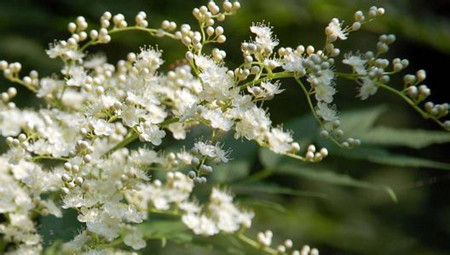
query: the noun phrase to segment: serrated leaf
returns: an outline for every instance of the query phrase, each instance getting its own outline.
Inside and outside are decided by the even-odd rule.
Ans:
[[[277,173],[281,174],[285,174],[292,175],[312,180],[317,181],[325,182],[333,184],[340,185],[362,188],[377,190],[386,192],[393,201],[397,203],[397,198],[393,189],[387,186],[374,184],[367,182],[358,180],[348,175],[341,174],[328,170],[324,169],[312,168],[302,165],[302,166],[291,164],[285,164],[277,167]]]
[[[357,149],[351,150],[339,150],[333,151],[333,153],[342,156],[350,158],[365,160],[375,163],[397,166],[404,167],[422,167],[433,168],[437,169],[450,170],[450,164],[446,163],[438,162],[431,160],[399,154],[392,153],[380,148],[372,148],[362,147]]]
[[[359,134],[359,138],[365,142],[384,145],[405,146],[418,149],[428,146],[432,144],[440,144],[450,142],[450,133],[442,131],[429,131],[423,130],[401,129],[397,129],[386,127],[376,127],[362,134]]]

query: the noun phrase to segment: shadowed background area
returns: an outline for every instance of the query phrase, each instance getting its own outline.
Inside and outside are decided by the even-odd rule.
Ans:
[[[277,166],[282,160],[250,143],[235,141],[229,137],[224,138],[225,145],[233,148],[233,162],[216,170],[215,181],[221,183],[233,183],[231,188],[243,205],[251,205],[256,213],[253,232],[270,229],[275,233],[275,242],[291,237],[296,245],[309,244],[320,249],[321,254],[450,254],[450,205],[448,197],[450,193],[449,146],[438,142],[413,147],[407,144],[384,144],[377,141],[364,146],[354,152],[340,152],[332,145],[318,138],[316,126],[309,113],[304,96],[294,83],[283,81],[285,92],[266,105],[275,123],[285,123],[303,142],[304,147],[309,141],[329,146],[331,156],[323,164],[298,166],[297,172],[278,171]],[[99,18],[104,11],[124,14],[129,24],[134,24],[134,17],[141,10],[147,11],[150,27],[158,27],[163,19],[173,20],[179,25],[183,23],[195,24],[191,10],[208,1],[164,0],[110,0],[100,1],[78,0],[74,1],[52,0],[0,0],[0,59],[22,62],[25,72],[36,69],[42,77],[57,73],[62,63],[48,58],[44,51],[54,39],[68,38],[67,24],[80,15],[85,17],[91,28],[97,28]],[[427,1],[423,0],[376,1],[388,11],[385,16],[366,26],[359,32],[351,35],[349,40],[338,42],[341,52],[374,50],[379,35],[383,33],[396,33],[397,41],[388,53],[389,58],[408,58],[411,64],[407,71],[412,72],[419,69],[428,70],[426,83],[432,90],[431,100],[439,103],[448,100],[448,64],[450,60],[450,2],[445,0]],[[319,49],[324,43],[324,28],[334,16],[352,23],[354,11],[368,9],[374,1],[342,0],[283,0],[271,1],[243,0],[241,11],[223,23],[228,40],[221,48],[226,50],[228,67],[235,67],[241,63],[240,42],[250,39],[249,26],[254,22],[264,21],[272,25],[281,46],[314,45]],[[380,127],[439,130],[434,123],[424,120],[396,96],[383,91],[365,101],[355,98],[357,91],[354,82],[336,80],[338,93],[336,101],[351,136],[364,135],[364,125]],[[104,52],[112,63],[126,56],[127,52],[138,52],[141,46],[152,45],[162,49],[165,62],[162,71],[177,60],[183,58],[185,50],[180,44],[169,39],[152,38],[140,32],[129,32],[113,36],[111,44],[91,47],[90,52]],[[211,239],[193,238],[180,234],[162,250],[161,237],[149,242],[143,254],[227,254],[238,252],[229,244],[237,241],[221,236]],[[69,240],[81,226],[75,224],[73,212],[67,212],[63,220],[48,217],[41,219],[41,233],[45,235],[48,248],[54,239]],[[42,103],[23,88],[19,88],[18,105],[24,107],[35,107]],[[398,203],[393,202],[380,185],[388,185],[398,195]],[[415,157],[430,159],[441,164],[412,163]],[[389,83],[394,86],[402,84],[402,77],[398,76]],[[1,77],[2,92],[11,84]],[[391,155],[409,156],[393,162]],[[338,63],[339,69],[351,71],[345,67]],[[167,149],[178,146],[174,141]],[[404,136],[414,141],[414,135]],[[199,189],[199,195],[209,188]],[[248,249],[247,254],[259,253]],[[148,225],[156,229],[164,226]],[[2,152],[6,145],[1,140]]]

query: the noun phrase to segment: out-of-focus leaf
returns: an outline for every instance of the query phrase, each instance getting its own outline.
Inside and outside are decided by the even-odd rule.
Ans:
[[[71,240],[78,231],[78,230],[82,228],[82,224],[77,220],[77,212],[74,210],[63,210],[63,218],[58,218],[52,215],[44,216],[40,217],[39,221],[39,225],[38,232],[43,238],[43,242],[44,248],[48,246],[52,246],[54,240],[59,239],[57,240],[67,241]]]
[[[57,240],[50,246],[45,249],[43,254],[46,255],[57,255],[61,253],[61,246],[62,242],[58,240]]]
[[[387,186],[374,184],[368,182],[362,181],[355,179],[348,175],[340,174],[330,171],[326,169],[317,169],[308,167],[304,165],[284,164],[277,168],[277,173],[282,174],[292,175],[316,181],[320,181],[338,185],[351,186],[351,187],[364,188],[385,191],[390,197],[394,202],[397,202],[397,197],[393,189]]]
[[[339,150],[333,151],[334,154],[338,154],[345,157],[350,158],[366,160],[372,162],[382,164],[404,167],[423,167],[441,169],[446,170],[450,170],[450,164],[446,163],[438,162],[426,159],[393,153],[383,149],[379,148],[374,148],[362,147],[352,150]]]
[[[316,120],[315,120],[311,114],[308,114],[294,119],[288,122],[284,125],[284,129],[293,131],[293,136],[294,140],[302,142],[310,142],[313,138],[317,136],[319,128],[319,127]]]
[[[243,178],[248,175],[248,174],[250,170],[250,162],[246,161],[238,160],[237,161],[233,161],[229,162],[226,164],[221,164],[214,167],[215,170],[213,174],[214,178],[214,180],[220,183],[227,183],[235,181],[236,179],[240,179]]]
[[[288,211],[286,207],[281,204],[268,200],[256,199],[253,197],[246,199],[241,199],[240,202],[241,202],[247,206],[252,207],[250,208],[255,208],[256,211],[258,209],[256,208],[270,209],[276,211],[280,213],[285,213]]]
[[[341,126],[344,131],[349,132],[353,136],[358,136],[367,132],[368,129],[372,127],[374,123],[387,108],[384,106],[378,106],[374,107],[368,108],[361,110],[359,110],[344,112],[340,117],[342,125]]]
[[[169,240],[176,243],[186,243],[191,241],[193,237],[188,228],[179,220],[166,220],[152,219],[154,220],[137,225],[138,229],[144,234],[144,238],[151,239],[161,239],[165,244],[165,240]]]
[[[386,127],[379,127],[372,129],[365,133],[359,134],[359,138],[360,138],[365,142],[377,144],[388,145],[395,145],[406,146],[418,149],[434,144],[445,143],[450,142],[450,135],[448,132],[440,131],[413,130],[409,129],[397,129]]]
[[[240,185],[233,185],[232,190],[236,193],[245,193],[249,194],[256,193],[263,193],[279,195],[284,195],[301,196],[321,198],[329,198],[326,194],[316,192],[302,191],[284,187],[279,187],[281,186],[265,183],[261,184],[255,185],[245,185],[247,186]]]
[[[259,151],[259,158],[262,164],[265,168],[271,169],[277,166],[285,156],[277,154],[273,152],[266,148],[261,148]]]

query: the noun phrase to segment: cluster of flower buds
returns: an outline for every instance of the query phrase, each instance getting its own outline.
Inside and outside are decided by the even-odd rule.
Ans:
[[[17,137],[17,138],[12,137],[8,137],[6,138],[6,142],[9,146],[14,147],[18,147],[20,146],[26,149],[29,144],[27,135],[23,133],[20,133]]]
[[[3,104],[7,104],[11,103],[15,104],[14,103],[9,101],[17,95],[17,91],[16,88],[12,87],[11,87],[9,88],[8,88],[7,92],[2,92],[1,95],[1,99]]]
[[[379,8],[375,6],[371,6],[366,14],[364,12],[360,11],[355,12],[354,17],[354,21],[351,27],[352,31],[356,31],[360,29],[362,24],[363,24],[368,21],[370,21],[376,17],[384,15],[385,11],[384,8]]]
[[[319,135],[323,138],[327,139],[331,137],[336,140],[339,141],[341,147],[347,149],[355,148],[361,145],[361,140],[359,139],[353,138],[351,137],[344,139],[344,132],[340,127],[341,124],[339,120],[329,122],[325,123],[327,129],[320,131]]]
[[[67,40],[67,43],[72,44],[77,44],[87,39],[88,35],[86,31],[88,27],[88,24],[83,16],[79,16],[75,21],[76,22],[70,22],[67,27],[68,31],[72,34],[71,38]]]
[[[340,22],[337,18],[333,18],[328,25],[325,30],[325,34],[327,35],[326,45],[325,47],[326,51],[331,57],[335,57],[339,55],[340,51],[333,43],[338,39],[342,40],[346,40],[349,33],[359,30],[363,24],[371,21],[375,18],[384,15],[385,11],[383,8],[379,8],[375,6],[371,6],[366,14],[362,11],[356,11],[354,15],[354,21],[351,26],[343,27],[343,22]]]
[[[147,16],[147,15],[144,11],[140,11],[136,16],[135,18],[136,24],[136,26],[141,27],[147,27],[148,25],[148,21],[146,20]]]
[[[6,79],[20,83],[28,88],[34,92],[39,85],[39,76],[37,71],[33,70],[29,73],[29,75],[22,78],[19,77],[19,74],[22,69],[22,65],[18,62],[10,63],[4,60],[0,60],[0,71],[2,71]]]
[[[92,155],[94,151],[94,150],[93,146],[88,143],[88,142],[83,140],[79,140],[76,144],[75,149],[77,153],[81,156],[82,156],[83,163],[86,164],[90,163],[92,160]]]
[[[322,148],[318,151],[317,151],[315,146],[313,145],[309,145],[306,152],[305,157],[306,161],[313,162],[319,162],[323,160],[324,158],[328,156],[328,151],[326,148]]]
[[[293,241],[290,239],[286,239],[283,243],[278,245],[274,251],[273,249],[273,253],[286,255],[290,254],[291,255],[319,255],[319,251],[315,248],[311,248],[307,245],[303,246],[301,250],[299,250],[293,249]],[[257,235],[257,239],[258,243],[263,247],[261,248],[269,248],[272,244],[273,232],[269,230],[268,230],[264,232],[259,232]]]
[[[183,44],[189,48],[193,48],[194,50],[199,51],[203,47],[202,40],[203,39],[201,33],[197,31],[192,31],[191,26],[187,24],[182,24],[180,28],[180,30],[175,32],[175,38],[180,40]]]
[[[61,180],[63,181],[64,185],[61,189],[64,194],[69,194],[71,190],[78,186],[80,186],[83,184],[84,180],[82,176],[80,176],[80,166],[76,164],[68,163],[70,162],[65,162],[64,165],[64,170],[66,171],[65,173],[61,175]]]
[[[194,8],[193,13],[194,17],[201,23],[205,24],[207,26],[214,26],[214,19],[217,19],[219,21],[224,21],[227,15],[233,14],[242,7],[239,2],[235,0],[232,4],[229,0],[225,0],[222,5],[223,12],[221,12],[220,8],[214,1],[210,1],[206,6],[202,6],[198,8]]]

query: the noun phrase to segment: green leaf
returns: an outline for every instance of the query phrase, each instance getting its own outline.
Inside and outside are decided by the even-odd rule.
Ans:
[[[292,175],[316,181],[326,182],[329,183],[339,185],[378,190],[386,192],[393,201],[397,203],[397,197],[393,189],[387,186],[383,185],[373,184],[368,182],[362,181],[355,179],[348,175],[341,174],[325,169],[314,168],[303,165],[285,164],[277,167],[277,173],[282,174]]]
[[[137,225],[138,229],[143,233],[145,239],[160,239],[163,241],[163,245],[167,239],[173,242],[178,243],[187,243],[191,241],[193,237],[189,230],[181,221],[177,220],[169,220],[153,219],[152,221],[144,223]]]
[[[422,167],[433,168],[437,169],[450,170],[450,164],[446,163],[438,162],[431,160],[399,154],[392,153],[385,150],[381,148],[373,147],[362,147],[352,150],[339,150],[333,151],[333,154],[339,155],[344,157],[365,160],[375,163],[382,164],[404,167]]]
[[[216,182],[221,183],[230,183],[238,179],[241,179],[245,177],[249,174],[250,170],[250,162],[241,160],[236,160],[238,161],[233,161],[229,162],[226,164],[222,164],[214,166],[215,171],[213,173],[213,177]]]
[[[58,218],[52,215],[42,216],[39,219],[39,225],[38,232],[43,238],[43,242],[44,248],[54,245],[54,240],[57,239],[65,242],[71,240],[73,237],[83,226],[77,219],[77,211],[71,209],[63,211],[63,218]]]
[[[316,121],[312,115],[313,114],[307,114],[300,117],[294,119],[284,124],[284,129],[293,131],[293,137],[295,141],[306,142],[306,143],[310,142],[313,138],[317,136],[319,128],[317,121]]]
[[[353,136],[359,136],[364,133],[373,126],[375,122],[381,115],[383,113],[387,110],[387,106],[379,106],[358,110],[343,112],[340,117],[342,125],[342,129],[347,132]]]
[[[56,255],[61,253],[61,245],[64,243],[60,240],[58,240],[54,242],[53,241],[52,245],[44,249],[43,255]]]
[[[428,146],[432,144],[440,144],[450,142],[450,133],[442,131],[410,130],[412,129],[397,129],[386,127],[377,127],[359,135],[359,138],[365,142],[384,145],[407,146],[413,148],[419,149]]]
[[[234,193],[244,193],[248,194],[257,193],[263,193],[279,195],[284,195],[301,196],[321,198],[325,199],[329,197],[325,194],[316,192],[302,191],[289,188],[282,187],[273,184],[263,183],[264,184],[252,185],[235,185],[231,186]]]
[[[279,203],[274,202],[267,200],[255,199],[254,197],[250,197],[252,198],[244,199],[239,200],[244,204],[252,208],[255,208],[255,212],[256,211],[258,210],[255,207],[257,207],[265,209],[270,209],[276,211],[280,213],[287,213],[288,211],[286,208],[286,207]]]
[[[276,167],[281,161],[285,156],[278,154],[277,154],[266,148],[261,148],[259,151],[259,158],[262,165],[266,168],[271,169]]]

